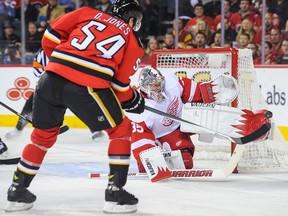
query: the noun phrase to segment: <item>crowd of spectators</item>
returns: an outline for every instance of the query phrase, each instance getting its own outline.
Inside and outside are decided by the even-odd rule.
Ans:
[[[221,47],[221,0],[179,0],[179,19],[175,19],[175,0],[139,0],[144,11],[144,16],[139,36],[143,42],[145,50],[145,54],[143,60],[143,64],[150,64],[153,50],[158,49],[175,49],[175,41],[176,25],[178,28],[178,43],[177,48],[184,49],[191,49],[215,47]],[[253,50],[253,58],[255,64],[261,64],[262,61],[260,51],[262,40],[262,11],[263,9],[262,0],[224,0],[224,43],[223,47],[232,47],[240,49],[248,48]],[[33,58],[28,58],[40,48],[43,34],[49,23],[58,17],[75,9],[76,5],[75,0],[24,0],[25,8],[25,27],[26,29],[25,36],[26,63],[30,64]],[[288,64],[288,0],[266,0],[265,26],[266,30],[265,35],[265,55],[264,64]],[[0,0],[0,28],[2,31],[0,34],[0,64],[16,64],[21,62],[21,55],[20,50],[21,42],[20,38],[21,28],[20,22],[21,6],[21,0]],[[80,6],[89,6],[108,13],[111,9],[111,4],[114,0],[80,0]]]
[[[144,19],[141,35],[148,41],[147,48],[150,41],[149,38],[157,39],[158,48],[163,49],[175,49],[175,23],[178,23],[178,48],[182,49],[189,48],[198,48],[221,47],[221,0],[202,1],[192,0],[181,0],[179,7],[179,19],[175,21],[173,14],[163,2],[167,3],[170,1],[159,1],[163,4],[161,6],[158,1],[143,0],[143,8],[149,19]],[[224,43],[223,47],[232,47],[241,49],[253,47],[253,54],[254,64],[262,64],[261,56],[262,34],[262,15],[263,5],[261,0],[224,0]],[[265,23],[266,31],[265,35],[264,64],[287,64],[288,54],[287,56],[286,40],[288,40],[288,8],[288,1],[278,0],[267,0],[266,3]],[[166,25],[165,32],[162,32],[161,23],[162,25],[170,23],[170,26]],[[147,56],[151,56],[151,53],[146,51],[145,63],[147,63]],[[157,19],[158,23],[153,25]]]

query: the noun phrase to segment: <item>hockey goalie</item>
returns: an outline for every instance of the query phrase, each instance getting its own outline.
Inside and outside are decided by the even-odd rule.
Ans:
[[[154,182],[171,177],[171,170],[184,169],[193,169],[193,156],[195,147],[190,136],[197,133],[205,141],[211,142],[216,134],[220,134],[245,136],[250,134],[263,125],[270,122],[269,116],[265,115],[268,110],[262,110],[254,112],[225,106],[235,100],[238,94],[237,82],[234,78],[226,75],[221,75],[212,81],[203,83],[198,83],[188,78],[167,73],[163,74],[158,70],[149,66],[142,69],[139,79],[140,91],[145,96],[145,105],[168,115],[160,115],[147,109],[141,115],[133,114],[127,114],[132,122],[132,152],[137,162],[140,173],[146,172],[152,182]],[[168,116],[173,116],[187,120],[192,122],[192,125],[178,122]],[[264,139],[268,136],[268,132],[264,134],[256,138]]]

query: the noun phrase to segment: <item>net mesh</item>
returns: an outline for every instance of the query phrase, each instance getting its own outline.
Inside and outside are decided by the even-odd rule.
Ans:
[[[157,51],[154,54],[154,60],[153,65],[164,73],[173,73],[179,75],[185,75],[197,82],[209,81],[217,77],[220,73],[229,74],[235,77],[238,83],[240,92],[237,101],[234,105],[242,109],[257,110],[264,109],[268,109],[258,83],[253,63],[251,50],[247,49],[241,50],[218,48],[212,49],[190,50]],[[283,137],[278,127],[274,123],[273,139],[246,144],[243,156],[238,165],[238,169],[241,170],[268,168],[288,168],[288,144]],[[194,157],[195,160],[211,159],[224,160],[229,160],[231,152],[231,145],[228,141],[217,139],[211,144],[197,141],[197,134],[193,139],[196,147],[196,151]]]

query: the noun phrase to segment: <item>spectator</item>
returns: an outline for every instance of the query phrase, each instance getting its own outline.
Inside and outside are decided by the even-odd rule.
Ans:
[[[0,22],[6,21],[10,20],[8,21],[14,21],[15,17],[15,13],[14,2],[11,0],[0,0]]]
[[[230,2],[229,0],[225,0],[224,3],[224,15],[228,20],[230,24],[230,22],[231,18],[233,14],[230,10]],[[221,22],[222,16],[220,12],[215,18],[214,21],[214,30],[216,31],[221,28]]]
[[[285,27],[281,33],[283,39],[288,39],[288,21],[287,19],[285,26]]]
[[[75,5],[74,0],[58,0],[59,5],[63,6],[65,9],[65,13],[71,12],[71,11],[75,10]]]
[[[181,20],[179,17],[178,22],[178,43],[180,47],[185,48],[186,46],[186,44],[190,43],[193,37],[193,35],[189,32],[185,30],[184,29],[182,18]],[[174,18],[173,23],[173,32],[175,38],[176,32],[176,21]]]
[[[151,65],[152,63],[152,57],[153,51],[159,48],[159,44],[157,39],[155,37],[151,37],[148,42],[147,44],[147,48],[145,50],[144,55],[142,59],[141,64],[147,65]]]
[[[165,20],[169,21],[172,21],[174,19],[175,15],[175,0],[166,0],[167,4],[167,14],[166,18],[168,18]]]
[[[257,31],[262,25],[262,19],[263,5],[261,1],[259,4],[259,8],[255,16],[254,27],[254,29],[257,33]],[[278,15],[275,13],[271,13],[271,20],[272,18],[271,22],[272,22],[271,24],[273,28],[279,28],[280,23],[280,19]],[[266,6],[266,12],[265,14],[269,12],[270,13],[269,7],[267,3]]]
[[[221,32],[215,32],[212,37],[211,43],[210,46],[212,48],[217,47],[221,47]]]
[[[206,36],[206,42],[209,43],[210,43],[212,33],[211,29],[207,23],[207,22],[203,20],[199,20],[198,19],[197,24],[195,28],[195,32],[194,34],[195,36],[197,32],[203,32]]]
[[[272,23],[272,13],[269,12],[265,14],[265,36],[268,35],[270,35],[271,30],[273,26]],[[258,29],[254,38],[254,40],[257,44],[261,44],[262,38],[262,27],[261,25]]]
[[[231,28],[230,22],[228,18],[226,16],[224,19],[224,39],[227,41],[234,42],[236,39],[237,34],[235,30]],[[221,32],[221,23],[220,25],[220,30],[219,28],[218,32]]]
[[[46,16],[40,16],[38,19],[37,31],[43,36],[43,35],[49,24],[48,23]]]
[[[9,44],[5,50],[4,52],[4,56],[3,63],[6,64],[21,64],[21,57],[20,53],[19,48],[17,45],[13,44]]]
[[[283,54],[277,58],[277,62],[280,64],[288,64],[288,39],[284,39],[282,42],[282,44],[281,49]]]
[[[266,41],[265,43],[264,52],[264,64],[266,65],[277,64],[277,60],[275,55],[273,54],[272,49],[272,44],[270,42]],[[258,61],[255,61],[255,64],[261,64],[262,60],[261,62],[262,57],[258,58]]]
[[[280,48],[281,48],[282,39],[281,37],[280,30],[278,29],[272,28],[270,33],[272,48],[273,55],[274,53],[276,57],[280,56],[282,51]]]
[[[288,5],[288,1],[286,0],[271,0],[271,7],[270,7],[272,12],[277,14],[279,16],[280,20],[280,24],[279,28],[282,29],[285,27],[286,20],[288,20],[288,15],[287,11]]]
[[[265,35],[265,41],[271,42],[271,38],[270,34],[266,34],[268,35]],[[262,44],[262,43],[261,42],[261,44]]]
[[[190,0],[181,0],[181,4],[179,4],[179,16],[183,21],[183,26],[185,26],[188,21],[192,18],[196,16],[195,15],[193,11],[193,7]]]
[[[231,0],[230,9],[231,12],[234,13],[238,12],[240,9],[239,4],[240,6],[240,1],[238,0]]]
[[[143,11],[143,19],[141,28],[139,32],[139,35],[141,35],[143,39],[149,36],[152,35],[158,36],[160,32],[159,17],[159,12],[158,5],[154,2],[151,0],[143,0],[143,7],[142,5]]]
[[[259,61],[260,55],[259,48],[257,44],[253,41],[250,41],[247,46],[247,48],[252,50],[252,54],[253,62],[254,64]]]
[[[109,13],[111,11],[112,5],[110,1],[111,0],[100,0],[100,4],[95,7],[97,10],[100,10],[107,13],[107,12]]]
[[[42,34],[41,33],[37,31],[37,26],[35,22],[29,22],[28,25],[28,31],[26,37],[26,51],[31,53],[35,53],[40,49],[41,45]],[[32,59],[33,61],[33,58]]]
[[[232,42],[230,41],[225,40],[223,46],[223,48],[232,48],[233,46],[232,47]]]
[[[34,3],[32,5],[31,0],[24,0],[24,3],[26,7],[25,12],[25,23],[27,26],[29,22],[36,22],[41,8],[42,6],[42,4]]]
[[[65,8],[62,6],[58,4],[57,0],[49,0],[47,5],[46,5],[42,7],[38,16],[38,20],[41,16],[45,16],[47,20],[48,24],[50,23],[58,17],[64,14],[65,14]]]
[[[207,3],[204,5],[205,15],[212,17],[214,19],[217,15],[221,14],[221,1],[217,0],[211,0],[211,1]]]
[[[246,33],[241,33],[243,34],[239,35],[239,40],[237,41],[236,42],[237,47],[235,48],[242,49],[247,48],[247,46],[250,40],[250,36]]]
[[[171,32],[169,32],[165,34],[164,37],[162,45],[160,48],[163,49],[175,49],[175,37],[173,33]],[[179,48],[181,48],[180,46]]]
[[[0,36],[0,41],[6,42],[6,44],[18,44],[16,45],[21,46],[21,40],[19,36],[14,33],[15,26],[9,21],[5,21],[3,27],[3,33],[1,37]]]
[[[236,40],[239,44],[239,38],[241,34],[242,36],[242,33],[245,33],[249,35],[250,41],[253,41],[253,39],[256,33],[253,27],[253,23],[248,19],[246,18],[244,19],[243,19],[242,23],[236,38]]]
[[[196,17],[190,19],[185,26],[184,29],[193,33],[194,29],[196,26],[199,20],[203,20],[207,22],[211,30],[212,28],[213,30],[213,19],[209,16],[204,15],[204,8],[203,4],[199,3],[197,3],[194,7],[194,12]]]
[[[39,12],[41,8],[48,3],[48,0],[30,0],[29,3],[30,3],[32,7],[35,7]],[[15,18],[16,20],[20,20],[21,18],[21,1],[23,0],[11,0],[16,4],[14,5],[16,16],[15,14]],[[24,0],[24,11],[26,11],[26,6],[28,5],[28,1],[26,0]],[[37,19],[37,15],[35,18]],[[29,22],[28,20],[27,24]]]
[[[235,29],[238,34],[238,32],[241,26],[242,22],[242,20],[246,18],[250,20],[253,24],[255,20],[255,13],[250,11],[250,8],[251,0],[240,0],[240,6],[239,4],[240,10],[237,12],[233,13],[233,14],[230,21],[233,29]]]
[[[80,7],[86,6],[94,8],[98,5],[100,4],[100,0],[91,0],[83,1],[84,0],[80,1]]]
[[[201,32],[197,32],[195,35],[195,48],[209,48],[209,46],[207,44],[207,39],[205,33]]]

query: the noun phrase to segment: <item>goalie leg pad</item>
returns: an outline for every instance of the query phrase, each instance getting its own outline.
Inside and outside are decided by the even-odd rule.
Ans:
[[[132,142],[132,151],[133,155],[137,162],[138,170],[141,173],[146,173],[146,171],[141,161],[140,157],[140,153],[151,148],[155,147],[155,145],[150,144],[146,144],[136,148],[135,149]]]
[[[143,165],[148,175],[149,179],[153,182],[155,182],[166,179],[171,177],[171,174],[162,154],[159,147],[154,147],[146,150],[140,153],[140,158]]]
[[[185,169],[185,166],[183,160],[182,155],[180,150],[173,151],[169,150],[170,151],[164,151],[163,154],[164,157],[168,167],[171,170],[178,170]],[[169,145],[168,142],[167,145]]]

